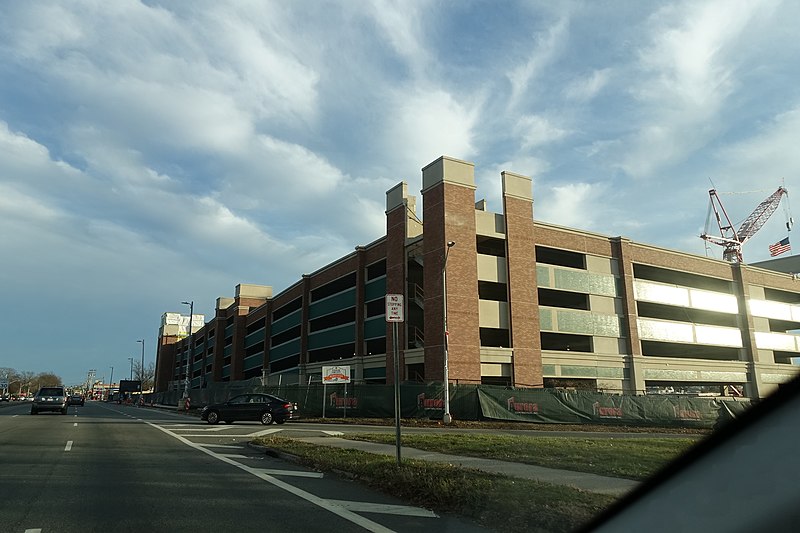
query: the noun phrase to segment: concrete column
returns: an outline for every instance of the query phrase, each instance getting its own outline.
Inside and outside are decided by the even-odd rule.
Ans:
[[[627,364],[630,372],[630,378],[624,381],[625,392],[632,393],[643,393],[645,389],[644,366],[644,359],[642,354],[641,343],[638,333],[638,316],[634,291],[634,281],[633,264],[631,260],[631,240],[621,237],[611,238],[612,253],[617,262],[620,291],[622,303],[623,317],[622,332],[625,336]]]
[[[748,380],[745,386],[745,395],[751,398],[756,399],[766,396],[772,389],[762,382],[759,366],[759,355],[756,347],[754,318],[751,314],[747,302],[750,296],[749,291],[749,284],[747,280],[747,266],[741,263],[731,263],[731,268],[735,293],[737,298],[739,310],[738,317],[739,325],[742,335],[743,348],[740,353],[741,360],[748,361]]]

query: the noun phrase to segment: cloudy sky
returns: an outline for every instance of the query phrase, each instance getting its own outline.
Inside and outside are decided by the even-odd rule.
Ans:
[[[124,377],[145,338],[146,359],[152,362],[160,317],[165,311],[189,311],[180,301],[195,300],[195,312],[212,317],[217,296],[232,296],[236,283],[271,284],[277,293],[308,273],[385,234],[385,192],[403,179],[418,196],[422,167],[443,154],[476,163],[477,197],[487,199],[489,210],[500,211],[500,171],[509,170],[533,177],[536,219],[698,254],[722,257],[699,238],[707,220],[708,189],[715,185],[736,225],[782,183],[791,191],[800,173],[800,42],[797,38],[800,2],[745,0],[666,2],[582,1],[229,1],[7,1],[0,11],[0,365],[36,372],[54,371],[68,384],[83,382],[90,368],[100,377]],[[786,236],[782,208],[744,248],[745,262],[769,259],[767,245]]]

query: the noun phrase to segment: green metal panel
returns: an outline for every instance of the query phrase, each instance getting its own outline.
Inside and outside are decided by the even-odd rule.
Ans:
[[[543,331],[554,331],[553,318],[553,310],[539,307],[540,325],[540,329]]]
[[[593,325],[591,313],[587,312],[580,312],[563,310],[559,309],[556,312],[558,323],[558,331],[561,332],[585,334],[593,334]]]
[[[542,367],[542,372],[544,376],[548,376],[553,377],[557,376],[556,371],[556,365],[552,364],[543,364]]]
[[[231,369],[230,365],[227,365],[223,367],[222,372],[222,377],[229,377],[231,374]]]
[[[616,315],[592,314],[593,328],[593,333],[596,335],[608,337],[620,337],[622,329],[621,318]]]
[[[387,278],[383,277],[366,283],[365,288],[365,301],[371,301],[376,299],[385,297],[386,293],[386,279]]]
[[[231,324],[227,326],[226,325],[224,332],[225,339],[231,336],[235,325],[236,324]]]
[[[269,361],[273,362],[290,356],[299,354],[301,350],[301,343],[299,338],[272,349],[271,347]]]
[[[298,310],[272,323],[271,329],[271,333],[273,336],[284,331],[301,324],[302,318],[301,310]]]
[[[339,345],[355,341],[355,324],[345,325],[309,335],[308,340],[308,349],[310,350]]]
[[[554,288],[593,294],[611,296],[617,296],[617,284],[614,276],[610,275],[562,269],[554,269]]]
[[[257,367],[262,367],[264,359],[263,352],[245,358],[244,363],[244,371],[250,370]]]
[[[265,329],[261,329],[246,336],[245,341],[245,348],[248,348],[260,342],[263,342],[265,337]]]
[[[232,355],[233,350],[233,346],[231,345],[227,345],[223,350],[223,357],[227,357],[231,355]]]
[[[610,378],[625,379],[624,368],[620,367],[597,367],[597,378]]]
[[[371,379],[386,378],[386,371],[385,367],[380,367],[378,368],[364,368],[363,374],[365,379]]]
[[[380,317],[375,317],[365,320],[364,325],[364,335],[365,339],[369,339],[382,337],[386,335],[386,321],[384,316],[378,316]]]
[[[620,367],[602,367],[571,365],[565,365],[561,364],[561,375],[565,377],[605,378],[624,379],[624,369]]]
[[[309,318],[313,319],[339,311],[347,309],[355,306],[356,294],[356,289],[353,288],[316,303],[312,303],[309,308]]]
[[[551,268],[541,265],[537,265],[536,268],[537,283],[538,287],[547,288],[551,288],[550,276]]]
[[[583,366],[565,365],[561,364],[561,375],[564,376],[574,377],[597,378],[597,367]]]

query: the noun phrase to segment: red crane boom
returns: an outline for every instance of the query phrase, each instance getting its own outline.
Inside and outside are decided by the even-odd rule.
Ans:
[[[709,223],[707,219],[705,232],[700,237],[707,241],[724,247],[723,259],[732,262],[742,262],[742,245],[754,235],[766,222],[778,207],[783,196],[788,195],[788,191],[782,186],[759,204],[756,208],[736,230],[733,225],[725,210],[717,193],[716,189],[709,190],[710,202],[708,219],[712,209],[720,231],[720,235],[709,235],[708,230]]]

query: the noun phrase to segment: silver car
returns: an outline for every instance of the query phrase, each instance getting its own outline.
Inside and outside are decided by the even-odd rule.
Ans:
[[[67,415],[67,404],[68,398],[64,387],[56,386],[58,387],[44,387],[39,390],[33,398],[33,402],[31,406],[31,414],[36,416],[39,412],[50,411],[58,411],[63,415]]]

